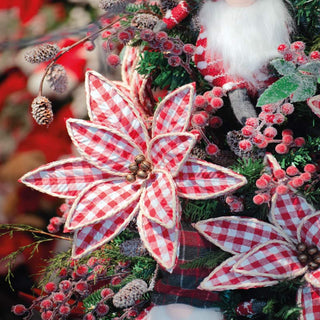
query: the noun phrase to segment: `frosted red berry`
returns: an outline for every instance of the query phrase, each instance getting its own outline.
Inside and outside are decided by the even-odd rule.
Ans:
[[[208,124],[209,124],[210,127],[214,128],[218,128],[222,126],[223,122],[224,121],[220,118],[222,117],[216,116],[212,116],[209,120]]]
[[[218,97],[215,97],[208,102],[216,109],[220,109],[223,105],[224,104],[223,99],[222,99]]]
[[[286,145],[290,145],[293,141],[293,137],[290,135],[286,135],[282,137],[282,143]]]
[[[20,304],[16,304],[18,305],[14,305],[11,310],[14,314],[19,316],[23,315],[27,312],[27,308],[24,305]]]
[[[53,320],[53,312],[50,310],[48,310],[41,313],[41,319],[44,320]]]
[[[265,128],[265,129],[263,133],[265,137],[273,139],[271,138],[274,138],[277,134],[277,130],[273,127],[269,127]]]
[[[286,61],[292,61],[293,59],[293,54],[291,53],[285,53],[284,56],[283,56]]]
[[[84,281],[78,281],[80,282],[76,283],[75,288],[75,290],[81,294],[83,294],[87,292],[88,288],[88,284]]]
[[[256,184],[257,188],[262,189],[266,188],[267,187],[269,183],[266,179],[260,178],[257,181],[256,179]]]
[[[156,33],[155,36],[155,40],[160,42],[166,40],[168,38],[168,34],[167,33],[163,31],[160,31]]]
[[[174,49],[174,45],[173,41],[169,40],[166,40],[162,42],[161,45],[161,49],[164,51],[172,51]]]
[[[286,169],[286,173],[290,176],[294,176],[298,174],[299,174],[299,170],[294,166],[290,166]]]
[[[45,292],[50,293],[56,290],[56,288],[57,288],[55,283],[53,282],[48,282],[44,287]]]
[[[173,67],[176,67],[180,65],[181,64],[181,60],[180,57],[176,56],[172,56],[168,58],[168,64]]]
[[[122,280],[122,278],[118,276],[116,276],[112,278],[111,283],[113,286],[120,284]]]
[[[285,115],[289,115],[293,113],[294,112],[294,108],[293,104],[290,103],[286,103],[282,105],[281,108],[281,112]]]
[[[274,112],[276,110],[276,106],[273,104],[269,104],[261,106],[261,109],[263,112],[270,113]]]
[[[208,104],[207,100],[204,96],[200,95],[197,95],[194,102],[194,107],[198,109],[204,109],[207,105]]]
[[[291,47],[292,50],[297,51],[301,51],[305,49],[305,43],[301,41],[295,41],[297,42],[293,42],[290,47]]]
[[[146,41],[150,41],[154,40],[155,36],[154,32],[150,29],[145,29],[141,31],[140,36],[142,40]]]
[[[85,315],[83,319],[84,320],[96,320],[96,318],[92,313],[89,313],[85,314]]]
[[[91,41],[87,40],[89,41],[87,41],[83,44],[84,48],[88,51],[93,51],[95,48],[95,44]]]
[[[195,46],[191,44],[186,44],[183,46],[183,50],[186,54],[190,55],[193,55],[195,52]]]
[[[95,310],[98,316],[102,316],[106,315],[109,311],[109,306],[103,303],[98,303]]]
[[[252,143],[248,140],[244,139],[246,140],[241,140],[239,143],[239,148],[243,151],[247,151],[245,152],[252,150]]]
[[[317,170],[315,165],[311,164],[307,164],[306,166],[305,164],[304,171],[310,173],[315,173],[316,171]]]
[[[59,285],[60,290],[64,291],[65,292],[70,290],[72,286],[71,282],[68,280],[64,280],[60,282]]]
[[[88,272],[88,267],[85,265],[80,265],[76,270],[76,274],[81,277],[86,275]]]
[[[219,149],[215,144],[211,143],[207,145],[205,149],[207,154],[211,156],[212,156],[218,153]]]
[[[264,203],[264,197],[262,195],[258,194],[253,197],[253,201],[256,205],[260,205]]]
[[[245,123],[247,126],[251,126],[255,128],[258,127],[259,123],[259,119],[257,118],[247,118]]]
[[[244,126],[241,130],[242,134],[246,137],[250,137],[254,132],[255,129],[251,126]]]
[[[66,315],[70,314],[71,310],[69,306],[67,305],[62,305],[61,307],[60,305],[59,312],[61,315]]]
[[[285,171],[282,169],[278,169],[274,171],[273,174],[275,178],[279,180],[284,178],[286,175]]]
[[[260,144],[264,142],[265,140],[265,136],[263,134],[259,133],[255,135],[254,134],[253,141],[255,144]]]
[[[283,135],[281,136],[289,135],[293,135],[293,131],[290,129],[286,129],[284,130],[283,130],[281,134]]]
[[[118,39],[121,43],[125,44],[129,42],[132,38],[132,36],[129,32],[125,31],[121,31],[123,32],[119,32],[118,35]]]
[[[42,309],[51,309],[53,305],[53,302],[49,299],[43,299],[45,300],[41,301],[40,306]]]
[[[207,124],[209,117],[208,113],[204,112],[206,111],[200,111],[202,112],[195,113],[192,117],[191,121],[193,125],[202,127],[206,125],[208,125]]]
[[[224,92],[222,88],[220,87],[216,87],[218,86],[214,87],[213,88],[211,91],[214,96],[219,97],[221,98],[224,94]]]
[[[304,180],[300,177],[296,177],[292,179],[292,186],[296,188],[297,188],[301,187],[304,183]]]
[[[318,51],[312,51],[310,54],[310,59],[313,60],[320,60],[320,52]]]
[[[295,139],[294,142],[297,147],[303,147],[301,146],[305,145],[305,139],[303,137],[299,137]]]
[[[58,292],[54,294],[52,298],[55,303],[59,303],[63,302],[66,298],[65,294],[61,292]]]
[[[276,193],[280,194],[281,195],[287,194],[289,190],[288,187],[282,184],[280,186],[279,184],[276,188]]]
[[[102,298],[105,298],[110,296],[114,294],[113,290],[109,288],[105,288],[101,290],[100,294]]]
[[[282,53],[288,50],[288,46],[285,44],[280,44],[277,49],[278,49],[278,52]]]
[[[261,178],[266,180],[267,181],[269,182],[267,183],[271,182],[272,178],[271,176],[265,173],[261,176]]]
[[[289,149],[288,149],[287,145],[286,145],[282,143],[281,143],[277,145],[276,144],[275,151],[279,154],[284,154],[288,153]]]
[[[302,179],[306,182],[306,181],[310,181],[311,179],[311,174],[309,172],[305,172],[301,174],[300,177]]]
[[[106,60],[109,65],[113,67],[117,67],[120,63],[121,61],[119,56],[115,54],[110,54],[107,58]]]

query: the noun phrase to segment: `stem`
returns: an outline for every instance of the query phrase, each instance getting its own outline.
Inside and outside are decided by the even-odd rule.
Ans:
[[[128,14],[121,17],[120,17],[111,23],[107,25],[95,32],[79,40],[73,44],[67,47],[63,48],[62,49],[60,53],[48,64],[42,77],[41,80],[38,93],[39,96],[42,96],[43,86],[44,80],[48,73],[51,67],[55,64],[57,60],[63,56],[64,54],[68,52],[75,47],[83,43],[91,38],[93,38],[100,33],[109,28],[121,20],[125,17],[129,15],[130,14]]]

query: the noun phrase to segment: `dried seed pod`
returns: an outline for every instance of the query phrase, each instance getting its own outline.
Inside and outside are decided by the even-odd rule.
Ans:
[[[136,164],[140,164],[141,163],[145,160],[145,156],[143,154],[139,154],[139,155],[135,157],[135,160]]]
[[[152,165],[149,161],[145,160],[140,164],[140,169],[144,171],[149,171],[151,169]]]
[[[133,173],[135,173],[139,170],[139,166],[135,163],[131,163],[129,166],[129,170]]]
[[[308,256],[304,253],[302,253],[298,255],[298,259],[302,264],[306,264],[308,260]]]
[[[27,51],[24,57],[27,62],[34,63],[39,63],[50,60],[56,56],[60,50],[60,48],[55,44],[53,44],[48,43],[32,48],[31,50]]]
[[[300,252],[305,252],[306,248],[307,250],[307,245],[304,243],[298,243],[297,246],[297,250]]]
[[[50,83],[50,87],[55,91],[59,93],[62,93],[66,91],[67,87],[67,81],[68,83],[67,74],[65,69],[62,65],[58,64],[54,64],[49,70],[46,78],[49,83]]]
[[[136,176],[133,174],[129,174],[126,176],[126,180],[129,182],[134,182],[136,180]]]
[[[142,170],[138,170],[137,175],[138,178],[142,179],[146,179],[148,177],[148,173],[147,172]]]
[[[311,260],[308,264],[309,269],[311,270],[315,270],[319,268],[319,265],[316,263],[312,261]]]
[[[131,239],[124,242],[120,245],[120,252],[121,254],[129,257],[133,257],[144,256],[148,254],[148,252],[143,245],[143,244],[140,238],[133,238],[135,239]]]
[[[32,115],[36,122],[40,125],[49,125],[53,120],[53,115],[51,102],[45,97],[43,96],[37,96],[32,102],[31,106],[32,110]]]
[[[153,29],[157,23],[158,22],[160,21],[159,18],[154,15],[147,13],[142,13],[140,14],[136,14],[132,20],[131,21],[131,26],[138,28],[139,30],[148,29]]]
[[[316,254],[317,252],[318,254],[318,248],[314,245],[313,245],[307,248],[307,250],[308,254],[311,255],[311,256]]]
[[[113,303],[115,307],[120,308],[127,308],[134,305],[136,301],[140,299],[144,293],[145,294],[148,290],[148,286],[146,282],[144,280],[140,279],[135,279],[127,284],[116,293],[113,298]]]

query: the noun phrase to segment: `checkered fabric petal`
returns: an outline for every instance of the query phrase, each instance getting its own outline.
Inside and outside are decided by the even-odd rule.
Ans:
[[[153,164],[155,169],[163,169],[167,171],[174,177],[176,176],[181,168],[188,157],[196,141],[194,135],[187,133],[181,133],[177,134],[171,134],[159,135],[151,141],[148,150],[148,158],[150,158]]]
[[[269,153],[268,152],[264,158],[264,163],[265,167],[269,168],[271,172],[270,173],[272,173],[274,171],[281,169],[281,167],[274,156],[271,154]]]
[[[138,60],[140,54],[140,50],[136,47],[126,46],[125,48],[123,60],[121,67],[121,76],[122,80],[125,84],[129,86],[131,85],[133,73],[135,72],[135,68],[137,64],[137,60]]]
[[[189,121],[191,114],[192,109],[195,96],[195,90],[193,84],[187,84],[175,90],[164,98],[159,104],[155,112],[152,127],[152,137],[162,134],[176,132],[184,132],[189,125]]]
[[[80,154],[95,166],[106,172],[113,174],[113,175],[124,176],[130,172],[128,168],[131,163],[134,162],[134,158],[142,152],[134,142],[128,137],[113,129],[107,128],[87,121],[68,119],[67,124],[69,133]]]
[[[320,289],[312,287],[313,286],[307,285],[298,290],[297,298],[297,302],[300,307],[302,308],[301,313],[299,320],[319,320],[320,318]]]
[[[175,181],[177,185],[178,195],[185,198],[194,199],[205,199],[217,197],[235,190],[246,184],[246,178],[226,168],[200,160],[190,158],[185,163],[175,178]]]
[[[127,227],[129,223],[136,215],[140,206],[136,203],[133,203],[124,210],[120,212],[112,217],[105,220],[80,229],[76,231],[74,237],[72,253],[72,257],[75,259],[79,258],[96,249],[103,245],[111,240]]]
[[[275,194],[272,199],[272,203],[271,210],[269,216],[269,220],[276,226],[278,226],[283,229],[286,234],[291,238],[293,242],[297,242],[297,230],[300,223],[303,218],[314,213],[313,208],[307,203],[305,199],[291,192],[283,195]]]
[[[69,159],[53,162],[46,165],[42,166],[37,169],[26,174],[20,179],[21,182],[30,187],[44,193],[54,196],[64,198],[74,198],[89,184],[95,181],[106,179],[111,177],[111,175],[100,170],[80,158],[69,158]]]
[[[113,82],[106,79],[99,74],[92,71],[86,73],[86,81],[88,112],[90,119],[95,122],[99,122],[102,125],[116,129],[132,138],[139,146],[142,150],[146,150],[146,143],[148,142],[149,138],[147,130],[137,110],[130,100],[119,90]]]
[[[147,218],[147,217],[140,213],[138,216],[137,223],[140,237],[148,251],[153,257],[161,266],[169,271],[172,270],[176,263],[178,251],[179,244],[180,224],[180,219],[176,219],[176,225],[172,228],[167,228]]]
[[[244,274],[237,273],[233,270],[233,266],[244,256],[244,254],[240,254],[230,258],[226,260],[220,265],[214,269],[212,273],[202,281],[199,287],[201,289],[212,291],[219,291],[239,289],[246,289],[269,286],[277,284],[278,282],[267,277],[243,275]]]
[[[176,190],[174,182],[169,174],[164,171],[156,171],[151,176],[149,180],[147,181],[145,189],[141,197],[141,213],[151,220],[167,228],[173,228],[176,223],[176,216],[179,211],[176,206],[180,206],[179,201],[176,201]]]
[[[249,218],[234,216],[222,217],[197,222],[194,226],[200,234],[201,234],[211,242],[222,249],[233,254],[247,252],[256,246],[267,241],[276,239],[279,240],[285,240],[277,228],[268,223],[263,222],[253,218]]]
[[[238,272],[246,275],[270,277],[274,279],[283,279],[296,277],[305,273],[306,267],[302,266],[297,257],[297,253],[294,247],[292,247],[289,243],[277,240],[272,240],[256,247],[248,253],[241,259],[238,262],[234,267],[235,272]]]
[[[128,100],[132,101],[132,99],[130,95],[130,87],[123,82],[121,81],[114,81],[112,82],[117,89],[123,93],[123,94]]]
[[[298,240],[299,242],[303,242],[309,245],[316,245],[319,249],[320,247],[320,236],[319,232],[320,228],[320,211],[318,211],[311,215],[306,217],[302,220],[300,225],[298,229]]]
[[[85,226],[104,220],[113,216],[123,210],[133,202],[137,203],[141,193],[141,182],[129,183],[123,178],[111,180],[99,181],[90,185],[76,198],[68,215],[65,225],[70,230],[78,229]]]
[[[305,274],[305,278],[312,286],[320,289],[320,269],[316,269],[318,270],[310,271],[310,270]]]

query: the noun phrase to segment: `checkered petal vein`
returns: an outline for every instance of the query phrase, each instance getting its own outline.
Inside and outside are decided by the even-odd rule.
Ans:
[[[141,213],[151,220],[167,228],[173,228],[175,225],[178,211],[177,206],[180,205],[176,200],[176,191],[174,182],[168,173],[164,171],[156,171],[147,182],[146,187],[141,198]]]
[[[158,106],[155,113],[152,128],[152,137],[162,134],[174,132],[184,132],[188,126],[191,113],[193,105],[194,97],[194,86],[191,84],[187,84],[175,90],[164,98]]]
[[[139,206],[135,203],[133,203],[124,210],[120,212],[116,215],[105,220],[82,228],[76,231],[74,237],[72,255],[74,259],[79,258],[100,247],[111,240],[127,227],[127,226],[137,213]]]
[[[153,164],[156,169],[164,169],[171,173],[172,176],[176,176],[181,167],[189,156],[190,153],[195,143],[195,139],[193,135],[185,133],[181,134],[173,134],[159,135],[151,141],[148,152],[151,160]]]
[[[282,279],[296,277],[305,273],[306,269],[302,266],[298,260],[296,250],[290,245],[283,241],[275,240],[271,240],[271,241],[256,247],[248,253],[234,266],[234,270],[237,272],[248,275],[264,276],[276,279]]]
[[[87,121],[79,120],[73,120],[69,119],[67,123],[69,133],[73,141],[80,153],[84,158],[95,166],[106,172],[116,175],[126,176],[129,172],[128,166],[129,168],[130,163],[134,162],[134,158],[142,152],[134,142],[128,137],[115,130],[97,125]]]
[[[50,195],[63,198],[74,198],[89,184],[95,181],[110,178],[110,174],[104,172],[88,163],[88,162],[80,158],[69,158],[69,159],[53,162],[40,167],[37,169],[26,174],[21,178],[21,182],[32,188]]]
[[[305,278],[312,286],[320,289],[320,270],[318,269],[317,269],[313,271],[309,271],[305,274]]]
[[[177,185],[178,195],[185,198],[196,199],[205,199],[217,197],[235,190],[242,186],[246,183],[246,179],[242,176],[226,168],[203,161],[189,158],[184,164],[175,179]]]
[[[200,221],[195,224],[195,228],[206,238],[211,242],[226,251],[234,254],[247,252],[257,245],[274,239],[285,240],[281,235],[278,229],[268,223],[263,222],[253,218],[249,218],[234,216],[229,217],[223,217]]]
[[[123,133],[131,137],[139,146],[142,150],[146,150],[146,143],[149,138],[145,125],[138,112],[132,103],[131,98],[124,95],[123,91],[119,90],[113,82],[104,78],[99,74],[91,71],[87,73],[87,77],[88,111],[90,119],[95,122],[98,122],[105,126],[114,128]]]
[[[307,285],[300,288],[299,288],[297,296],[297,301],[298,305],[302,308],[301,313],[299,320],[316,320],[320,319],[320,290],[309,285]]]
[[[118,213],[133,203],[137,203],[141,193],[141,185],[139,182],[133,183],[129,183],[123,178],[121,179],[99,181],[90,185],[85,189],[83,191],[75,201],[72,206],[65,224],[67,228],[71,230],[80,228],[106,219],[116,215]]]
[[[307,243],[309,245],[316,245],[319,249],[320,251],[320,236],[319,232],[320,228],[320,211],[318,211],[311,215],[306,217],[302,220],[300,225],[298,229],[298,241],[301,242]]]

